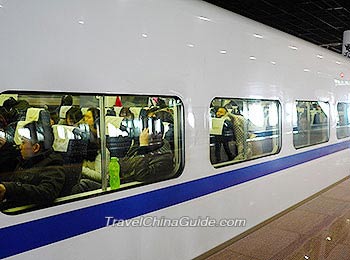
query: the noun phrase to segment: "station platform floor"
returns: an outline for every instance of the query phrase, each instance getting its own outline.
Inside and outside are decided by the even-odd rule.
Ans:
[[[206,258],[212,260],[224,259],[245,260],[350,260],[350,179],[346,178],[339,183],[300,204],[291,210],[259,228],[253,232],[234,242],[218,252]]]

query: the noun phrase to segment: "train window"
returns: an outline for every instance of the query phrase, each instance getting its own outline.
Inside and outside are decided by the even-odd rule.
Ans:
[[[295,148],[300,148],[321,143],[327,142],[329,139],[329,104],[325,102],[315,101],[296,101],[295,106],[295,112],[293,118],[293,143]]]
[[[350,136],[350,120],[349,122],[350,116],[350,103],[340,102],[337,104],[337,112],[338,110],[337,121],[336,134],[338,139],[340,139],[345,138]]]
[[[124,95],[120,96],[28,92],[24,93],[5,93],[0,96],[0,162],[2,166],[0,170],[0,206],[3,213],[14,214],[86,197],[94,196],[114,190],[120,190],[165,180],[179,176],[182,171],[184,162],[183,125],[183,104],[177,97]],[[116,177],[118,170],[120,179]]]
[[[221,167],[230,164],[257,158],[278,153],[281,145],[281,126],[280,105],[279,101],[271,100],[243,99],[216,98],[212,100],[210,108],[210,158],[211,162],[214,167]]]

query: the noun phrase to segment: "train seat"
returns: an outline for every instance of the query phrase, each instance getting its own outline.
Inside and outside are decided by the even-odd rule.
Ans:
[[[77,127],[68,126],[64,125],[53,125],[52,128],[53,128],[54,138],[53,149],[58,153],[62,155],[64,162],[65,171],[65,175],[66,179],[64,188],[60,195],[64,196],[70,194],[72,187],[78,183],[80,179],[82,170],[82,165],[83,161],[86,156],[87,152],[87,140],[83,138],[84,136]]]
[[[107,147],[110,153],[111,157],[116,157],[120,158],[125,157],[126,154],[130,147],[132,142],[132,138],[126,130],[127,129],[123,130],[120,129],[121,123],[122,122],[124,118],[123,117],[113,116],[106,116],[105,120],[106,128],[106,141]]]
[[[59,124],[65,124],[66,122],[66,115],[67,111],[73,106],[61,106],[59,112]]]

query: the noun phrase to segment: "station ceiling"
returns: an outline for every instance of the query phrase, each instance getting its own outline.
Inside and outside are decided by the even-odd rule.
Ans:
[[[350,29],[350,0],[270,0],[205,0],[205,1],[234,12],[295,36],[338,53],[342,53],[343,32]]]

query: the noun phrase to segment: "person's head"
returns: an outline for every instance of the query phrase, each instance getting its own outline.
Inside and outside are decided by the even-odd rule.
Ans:
[[[157,107],[153,107],[148,110],[147,111],[147,117],[156,117],[156,112],[160,109]]]
[[[220,118],[226,115],[228,111],[227,110],[225,107],[219,107],[216,112],[216,117],[219,118]]]
[[[72,107],[67,111],[66,115],[66,119],[67,125],[72,126],[74,125],[83,119],[83,115],[79,107]]]
[[[156,113],[155,111],[155,116],[163,121],[163,122],[172,123],[174,122],[172,113],[170,111],[166,110],[162,110],[164,109],[160,110],[159,109]]]
[[[8,111],[10,111],[14,106],[18,104],[18,101],[16,100],[12,97],[9,98],[3,102],[3,107]]]
[[[45,134],[42,127],[41,128],[37,122],[30,122],[18,130],[21,137],[22,142],[20,146],[20,150],[22,158],[26,160],[29,159],[38,154],[44,150],[44,142]]]
[[[97,127],[97,122],[99,118],[99,109],[95,108],[96,107],[92,107],[88,109],[84,116],[84,122],[89,125],[90,128],[92,129],[92,128],[96,129]]]
[[[53,125],[58,124],[59,121],[59,117],[56,111],[51,111],[50,114],[50,123],[51,127]]]
[[[120,117],[124,117],[126,119],[134,119],[134,114],[131,112],[129,107],[123,107],[120,111],[119,115]]]
[[[63,97],[62,95],[61,102],[61,106],[72,106],[73,102],[73,97],[70,95],[64,95]]]

